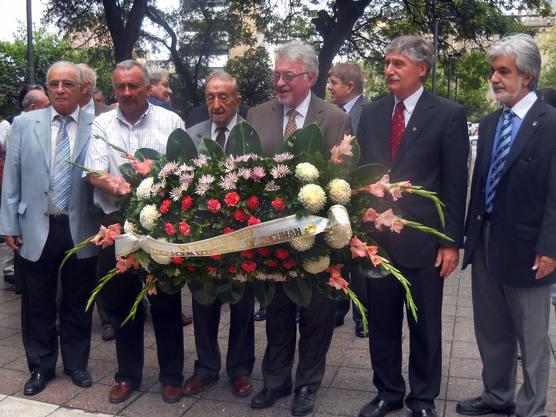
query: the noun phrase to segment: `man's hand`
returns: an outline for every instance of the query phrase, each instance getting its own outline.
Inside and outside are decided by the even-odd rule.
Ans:
[[[21,236],[4,236],[4,239],[8,247],[9,247],[14,250],[20,250],[21,245],[23,244],[23,240]]]
[[[440,247],[438,251],[436,260],[435,267],[441,267],[440,276],[446,279],[454,270],[457,266],[459,261],[459,249],[455,248],[447,247]]]
[[[541,279],[552,273],[556,267],[556,259],[546,256],[536,255],[534,264],[531,270],[537,271],[535,278],[537,279]]]
[[[117,197],[121,197],[125,196],[131,192],[131,185],[128,183],[121,177],[114,176],[103,172],[103,175],[88,175],[89,180],[93,186],[100,189],[105,192]]]

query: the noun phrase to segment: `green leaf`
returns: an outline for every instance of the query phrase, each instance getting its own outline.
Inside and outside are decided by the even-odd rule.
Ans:
[[[132,169],[131,163],[125,163],[119,166],[119,168],[120,172],[125,180],[128,182],[133,183],[135,182],[137,178],[137,174],[133,168]]]
[[[294,156],[298,156],[305,152],[307,155],[312,155],[318,152],[322,153],[324,148],[324,141],[322,133],[320,129],[316,123],[311,123],[305,127],[296,131],[287,138],[286,143],[290,143],[292,145],[285,145],[285,149],[287,147],[289,152],[293,152]]]
[[[358,167],[351,171],[350,175],[352,188],[358,186],[362,186],[370,184],[375,182],[379,180],[388,170],[386,167],[380,164],[369,164]]]
[[[157,160],[161,157],[160,153],[153,149],[147,148],[140,148],[138,149],[137,149],[134,156],[138,159],[142,161],[146,160],[147,159],[153,160]]]
[[[290,300],[296,304],[306,307],[308,307],[311,301],[312,295],[312,282],[310,278],[306,277],[297,277],[289,280],[283,284],[283,289],[286,294]]]
[[[216,299],[216,290],[213,282],[204,282],[194,281],[187,284],[193,296],[197,302],[203,305],[209,305],[213,303]]]
[[[220,145],[214,140],[208,138],[204,138],[198,145],[197,148],[200,153],[209,155],[213,159],[221,159],[224,155],[224,151]]]
[[[251,125],[244,121],[243,121],[236,124],[231,130],[226,142],[225,153],[229,155],[243,155],[253,153],[258,155],[262,155],[262,148],[259,135]]]
[[[182,287],[186,284],[183,280],[169,279],[170,280],[165,279],[163,280],[158,280],[157,283],[159,288],[165,293],[171,295],[175,294],[181,291]]]
[[[260,304],[265,306],[269,305],[272,301],[274,297],[275,291],[275,282],[270,280],[258,280],[251,283],[254,293],[256,298]]]
[[[216,286],[216,297],[223,303],[234,304],[240,301],[243,296],[245,288],[245,284],[236,280],[227,280],[220,283]]]
[[[189,135],[182,129],[178,128],[171,133],[168,139],[166,150],[166,156],[168,161],[189,160],[197,157],[198,153],[195,144]]]

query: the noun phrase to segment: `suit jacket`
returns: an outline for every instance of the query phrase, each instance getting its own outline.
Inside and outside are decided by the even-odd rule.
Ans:
[[[211,138],[211,134],[212,120],[209,119],[202,122],[196,124],[186,130],[187,132],[193,140],[196,146],[200,143],[203,138]],[[245,121],[245,119],[238,114],[237,122]]]
[[[209,119],[208,108],[207,103],[202,104],[192,108],[185,119],[186,126],[193,126]],[[245,118],[250,108],[247,104],[241,103],[239,107],[238,114]]]
[[[2,201],[0,215],[0,234],[14,236],[21,235],[24,241],[20,252],[21,256],[31,261],[37,261],[41,255],[49,233],[49,223],[48,206],[50,191],[51,153],[51,108],[25,113],[15,118],[8,146],[3,184]],[[71,233],[74,245],[99,232],[100,216],[93,204],[93,190],[88,181],[83,178],[81,169],[73,167],[71,173],[71,192],[69,204],[69,217]],[[80,110],[76,141],[73,150],[72,160],[83,165],[88,145],[93,116]],[[96,247],[90,245],[78,253],[79,258],[91,257],[97,253]]]
[[[247,122],[251,124],[256,130],[260,136],[262,144],[262,150],[264,155],[271,156],[282,152],[283,136],[283,105],[275,98],[249,110],[247,117]],[[327,148],[330,148],[341,140],[345,133],[351,132],[351,125],[349,115],[339,109],[335,106],[325,102],[312,93],[307,115],[305,119],[305,126],[314,122],[319,126],[323,134]]]
[[[388,168],[391,182],[409,180],[412,184],[437,193],[445,205],[446,227],[443,229],[434,204],[429,200],[413,194],[406,193],[396,203],[405,219],[419,222],[442,231],[454,240],[454,242],[441,240],[435,236],[405,227],[399,235],[388,231],[376,232],[376,240],[397,263],[409,268],[424,268],[434,265],[439,245],[463,247],[463,231],[467,185],[467,161],[469,149],[465,111],[463,107],[456,103],[423,91],[407,125],[395,161],[391,156],[390,133],[394,99],[391,95],[367,105],[363,110],[357,134],[357,138],[361,148],[361,164],[376,163],[384,165]]]
[[[498,282],[504,285],[523,287],[547,285],[556,282],[556,272],[540,280],[536,280],[532,268],[536,254],[545,255],[556,259],[556,110],[538,99],[527,113],[513,142],[502,172],[494,197],[488,248],[489,269]],[[481,238],[485,214],[485,188],[497,124],[503,109],[499,109],[482,120],[479,127],[478,146],[466,224],[466,240],[463,267],[471,263],[476,248]]]
[[[353,132],[357,132],[357,131],[359,124],[360,119],[364,106],[370,103],[362,94],[354,104],[349,113],[351,118],[351,123],[353,128]]]
[[[113,110],[115,107],[114,105],[110,106],[102,102],[95,101],[94,103],[95,107],[95,116],[97,116],[103,113]]]

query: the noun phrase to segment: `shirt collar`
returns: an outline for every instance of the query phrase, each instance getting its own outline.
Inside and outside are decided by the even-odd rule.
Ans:
[[[147,108],[144,113],[140,116],[139,120],[133,125],[127,120],[121,110],[120,106],[118,106],[116,112],[116,116],[119,120],[127,125],[132,127],[137,125],[141,123],[148,115],[151,112],[154,105],[152,104],[147,100]]]
[[[533,91],[531,91],[511,108],[512,112],[522,120],[533,105],[537,99],[537,94]]]
[[[297,106],[296,105],[295,109],[302,117],[306,117],[308,111],[311,98],[311,93],[309,90],[309,92],[302,102]],[[284,107],[284,116],[288,115],[287,114],[292,108],[285,106]]]
[[[78,105],[75,110],[70,114],[68,115],[71,119],[77,123],[79,118],[79,113],[80,109]],[[51,122],[55,120],[56,116],[64,117],[59,113],[58,113],[54,107],[50,105],[51,113]]]
[[[237,119],[238,119],[237,115],[237,111],[236,113],[232,118],[228,124],[226,126],[227,132],[231,131],[231,130],[237,123]],[[211,136],[214,135],[215,131],[219,128],[218,127],[213,121],[211,124]]]
[[[356,96],[355,97],[346,103],[342,106],[345,111],[349,113],[355,104],[357,100],[361,97],[361,94]]]
[[[404,99],[403,102],[406,111],[411,114],[415,108],[418,101],[424,90],[423,86],[421,85],[414,93]],[[394,108],[400,100],[401,101],[396,95],[395,98],[395,103]]]
[[[94,115],[95,111],[95,103],[93,98],[91,97],[90,101],[84,106],[83,105],[82,110],[89,113]]]

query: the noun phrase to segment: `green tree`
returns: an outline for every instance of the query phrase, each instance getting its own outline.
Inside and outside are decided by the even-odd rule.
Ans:
[[[268,53],[264,47],[258,47],[247,50],[244,55],[235,58],[229,59],[225,67],[226,71],[236,78],[244,103],[250,106],[254,106],[262,103],[272,97],[273,89],[271,78],[271,70],[269,64],[269,57]]]
[[[556,52],[555,48],[556,42],[556,26],[550,29],[543,37],[539,45],[540,49],[544,56],[544,60],[539,84],[543,87],[547,87],[556,88]]]

